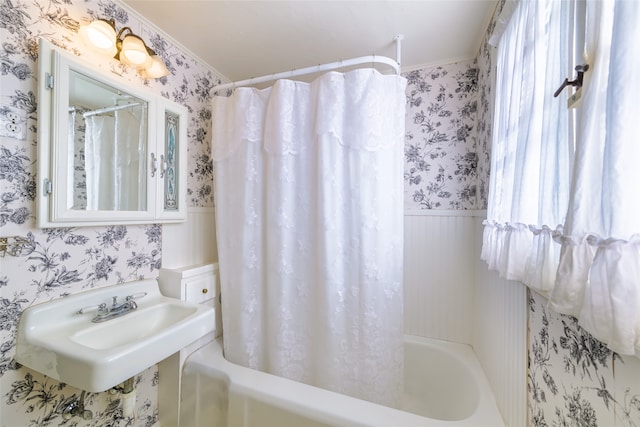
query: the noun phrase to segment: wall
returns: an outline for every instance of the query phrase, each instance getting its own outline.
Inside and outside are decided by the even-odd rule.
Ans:
[[[463,268],[470,263],[473,246],[464,244],[472,234],[472,216],[458,216],[459,212],[471,213],[476,206],[477,151],[475,132],[477,101],[477,68],[474,60],[422,68],[402,72],[407,81],[407,95],[405,133],[405,265],[404,269],[405,307],[405,331],[410,334],[465,343],[471,343],[471,324],[470,317],[472,298],[470,286],[472,282],[471,269]]]
[[[496,273],[488,270],[486,264],[480,259],[483,231],[482,221],[486,216],[476,219],[475,228],[475,241],[473,291],[474,296],[473,333],[473,347],[487,375],[505,422],[512,427],[524,427],[527,422],[527,391],[526,387],[527,355],[526,351],[527,335],[526,329],[528,312],[526,302],[526,288],[521,284],[500,279]],[[476,125],[478,153],[478,191],[479,207],[486,210],[489,180],[495,79],[495,49],[489,42],[496,26],[500,21],[505,2],[501,0],[490,23],[477,55],[476,60],[478,67],[478,104]]]
[[[475,249],[474,240],[474,211],[454,211],[430,210],[423,213],[409,215],[405,214],[404,287],[405,332],[409,334],[468,344],[472,344],[473,330],[473,273]]]
[[[527,361],[527,321],[528,311],[526,301],[527,292],[525,286],[516,282],[510,282],[499,278],[496,272],[489,271],[485,262],[480,259],[483,229],[482,218],[477,217],[475,221],[475,248],[472,262],[474,266],[473,291],[474,298],[472,322],[473,326],[473,348],[487,376],[504,419],[508,426],[517,427],[526,426],[527,410],[527,394],[526,383]]]
[[[622,356],[612,352],[578,325],[574,317],[557,314],[548,308],[546,299],[533,291],[529,291],[529,361],[528,380],[529,402],[529,426],[536,427],[552,425],[571,426],[605,426],[636,427],[640,425],[640,359],[630,356]]]
[[[106,393],[86,394],[16,364],[13,359],[16,328],[20,312],[30,305],[88,289],[143,278],[156,277],[163,259],[162,246],[164,227],[158,225],[41,229],[35,228],[36,154],[36,133],[38,110],[36,102],[37,46],[39,37],[45,37],[60,47],[84,58],[95,66],[116,74],[138,86],[145,86],[189,108],[188,138],[188,201],[191,217],[205,212],[212,216],[212,167],[208,129],[210,125],[210,90],[220,80],[214,70],[172,43],[152,26],[122,5],[111,1],[77,0],[54,1],[40,0],[3,0],[0,4],[1,27],[0,74],[0,108],[7,106],[19,109],[27,116],[27,132],[24,140],[0,137],[0,236],[26,236],[31,243],[17,256],[0,257],[0,356],[1,424],[5,427],[56,425],[94,426],[157,425],[157,367],[152,367],[136,377],[137,394],[136,421],[124,419],[117,396]],[[96,17],[115,18],[118,28],[128,26],[143,37],[168,65],[172,75],[148,82],[112,59],[93,56],[79,43],[76,35],[79,25]],[[65,422],[62,417],[62,407],[81,399],[94,416],[92,420],[73,419]]]
[[[402,72],[408,81],[405,153],[405,331],[410,334],[464,343],[472,345],[487,375],[504,418],[512,426],[523,426],[526,421],[526,293],[523,286],[498,280],[479,259],[482,237],[482,220],[485,216],[489,173],[493,75],[489,47],[484,43],[477,59]]]
[[[475,125],[477,106],[477,79],[478,69],[474,60],[413,70],[402,73],[407,79],[407,114],[405,144],[405,210],[444,209],[478,209],[477,177],[478,151]]]
[[[494,79],[492,49],[485,40],[474,60],[419,69],[403,73],[408,80],[405,156],[405,332],[412,334],[464,343],[472,345],[486,373],[505,421],[512,426],[524,426],[526,422],[526,291],[522,285],[499,280],[480,260],[482,237],[482,223],[487,203]],[[495,24],[494,20],[489,27],[488,38]]]

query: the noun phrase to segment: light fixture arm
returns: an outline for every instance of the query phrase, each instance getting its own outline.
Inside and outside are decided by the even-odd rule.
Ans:
[[[121,47],[122,41],[126,35],[130,35],[140,38],[137,34],[136,35],[130,27],[124,27],[117,33],[116,38],[118,43],[119,42]],[[145,44],[147,43],[145,41],[141,39],[147,52],[150,56],[156,55],[156,52]],[[128,33],[126,34],[125,33],[128,29]]]
[[[114,30],[114,33],[116,30],[116,23],[114,18],[104,19],[106,18],[100,18],[97,20],[103,21],[109,24]]]
[[[128,34],[133,35],[135,35],[131,29],[130,27],[123,27],[117,33],[115,42],[117,51],[114,57],[116,60],[120,60],[120,54],[122,49],[123,39],[125,35],[124,33],[128,30]],[[146,43],[145,46],[146,48]]]
[[[124,34],[124,32],[128,30],[130,35],[136,35],[132,30],[130,27],[122,27],[118,32],[116,36],[117,41],[122,41],[122,37]]]

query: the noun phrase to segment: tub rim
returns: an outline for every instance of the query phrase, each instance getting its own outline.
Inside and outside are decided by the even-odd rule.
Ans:
[[[478,402],[474,411],[469,417],[461,420],[442,420],[423,416],[378,404],[238,365],[225,359],[223,355],[223,335],[194,352],[186,359],[182,375],[208,375],[225,381],[229,393],[239,393],[248,397],[272,404],[281,409],[288,409],[298,415],[314,419],[326,424],[340,426],[387,427],[391,425],[431,427],[447,425],[453,427],[505,427],[493,394],[483,370],[471,346],[464,344],[405,334],[405,342],[433,347],[445,352],[467,366],[472,374],[478,390]],[[308,388],[308,393],[299,393],[300,387]],[[279,390],[277,396],[271,392],[274,386]],[[333,407],[331,413],[323,408]]]

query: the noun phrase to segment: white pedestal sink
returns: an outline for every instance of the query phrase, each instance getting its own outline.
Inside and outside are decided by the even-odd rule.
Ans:
[[[90,392],[100,392],[111,388],[157,363],[213,330],[215,326],[215,315],[212,307],[182,301],[161,295],[156,279],[149,279],[104,287],[28,307],[22,314],[19,322],[15,358],[17,362],[57,380]],[[118,317],[98,323],[91,322],[97,313],[97,306],[105,302],[110,307],[115,296],[122,303],[127,296],[135,296],[136,309]],[[95,306],[96,310],[84,309]],[[82,315],[77,312],[82,309]]]

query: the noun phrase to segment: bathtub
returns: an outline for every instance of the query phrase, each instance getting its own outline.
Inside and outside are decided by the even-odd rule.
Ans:
[[[338,426],[398,427],[421,426],[480,427],[505,427],[504,423],[498,410],[489,385],[472,349],[465,345],[410,336],[405,336],[405,392],[402,410],[394,409],[236,365],[224,359],[221,338],[197,350],[186,361],[183,372],[180,427],[315,427]]]

